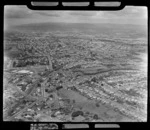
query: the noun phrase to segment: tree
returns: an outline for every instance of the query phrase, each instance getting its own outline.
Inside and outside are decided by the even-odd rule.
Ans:
[[[93,119],[97,120],[99,118],[97,114],[94,114]]]
[[[98,102],[94,105],[96,105],[96,107],[100,107],[100,106]]]
[[[84,115],[83,111],[77,110],[79,111],[76,111],[72,113],[72,117],[76,117],[80,115],[83,116]]]

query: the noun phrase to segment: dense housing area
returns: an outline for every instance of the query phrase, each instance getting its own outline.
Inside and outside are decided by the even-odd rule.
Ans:
[[[33,29],[32,31],[22,30],[9,31],[5,32],[4,45],[4,78],[3,82],[4,86],[3,93],[3,120],[8,121],[54,121],[65,122],[69,121],[74,122],[89,122],[93,121],[102,122],[146,121],[147,117],[147,76],[146,65],[147,63],[145,59],[147,51],[147,42],[145,36],[141,35],[141,39],[139,36],[140,32],[130,29],[114,30],[110,28],[110,30],[104,28],[101,33],[78,31],[72,31],[68,30],[62,31],[38,31]]]

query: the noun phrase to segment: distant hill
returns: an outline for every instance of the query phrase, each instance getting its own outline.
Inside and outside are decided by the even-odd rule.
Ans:
[[[124,29],[129,28],[127,29],[131,28],[130,29],[144,27],[141,25],[124,25],[118,24],[120,25],[116,24],[108,24],[104,23],[106,24],[100,23],[100,24],[84,23],[54,23],[51,22],[47,23],[34,23],[26,24],[15,26],[12,28],[15,29],[30,31],[71,31],[75,29],[78,30],[82,30],[84,31],[89,30],[93,29],[91,30],[107,29]]]
[[[16,26],[13,28],[18,30],[33,31],[73,31],[75,28],[75,30],[86,31],[90,29],[97,29],[96,25],[97,27],[97,25],[85,23],[32,23],[30,24],[25,24],[17,26]]]
[[[12,27],[12,30],[16,30],[20,32],[22,31],[29,32],[33,32],[31,31],[38,32],[49,32],[53,31],[68,32],[75,32],[73,31],[87,33],[98,34],[115,35],[116,33],[120,33],[125,36],[126,35],[133,35],[130,37],[139,37],[146,36],[146,26],[140,25],[133,25],[117,24],[95,23],[97,24],[89,23],[65,23],[59,22],[61,23],[54,23],[51,22],[47,23],[36,23],[24,24]]]

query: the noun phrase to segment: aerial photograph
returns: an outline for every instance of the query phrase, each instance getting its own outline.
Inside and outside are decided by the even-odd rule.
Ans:
[[[128,6],[121,10],[117,11],[92,11],[58,10],[48,11],[30,10],[27,6],[19,5],[5,5],[4,11],[3,64],[3,121],[22,122],[108,122],[147,122],[147,79],[148,50],[147,31],[147,7],[140,7]]]

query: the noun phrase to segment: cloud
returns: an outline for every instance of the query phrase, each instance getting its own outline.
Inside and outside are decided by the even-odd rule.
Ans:
[[[36,11],[28,9],[26,6],[6,6],[5,9],[5,18],[18,19],[20,19],[33,18],[33,17],[39,19],[37,18],[44,17],[60,17],[61,15],[60,11],[56,12],[58,11]]]
[[[18,19],[23,18],[27,18],[31,17],[31,15],[23,11],[18,11],[20,12],[8,12],[10,13],[6,14],[6,18],[17,18]]]
[[[38,14],[42,16],[44,16],[48,17],[46,16],[51,17],[60,17],[61,15],[59,13],[51,11],[47,12],[49,11],[43,12],[38,12],[40,11],[36,12],[36,14]]]
[[[122,10],[118,11],[107,11],[103,13],[103,16],[106,18],[142,18],[146,16],[146,8],[142,8],[141,6],[141,8],[137,7],[126,7]]]
[[[70,11],[70,13],[69,14],[74,16],[78,16],[89,17],[97,15],[96,14],[96,12],[94,10],[93,12],[87,11],[83,12],[85,11]]]
[[[26,9],[28,8],[24,6],[5,6],[4,10],[5,8],[5,18],[9,18],[12,19],[14,18],[15,19],[28,18],[32,17],[32,15],[30,11],[31,10]]]
[[[138,7],[128,6],[123,9],[124,10],[116,11],[70,11],[37,11],[28,9],[26,6],[14,6],[10,5],[12,6],[5,6],[4,11],[4,18],[6,18],[6,22],[11,21],[11,23],[18,24],[28,23],[41,22],[63,22],[74,23],[72,22],[79,23],[93,23],[108,23],[127,24],[146,24],[145,20],[147,17],[147,13],[146,7]],[[12,20],[7,20],[8,18]]]

